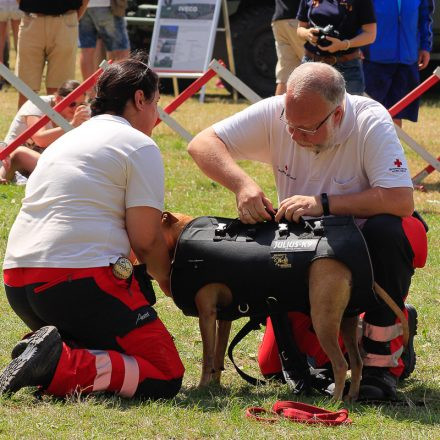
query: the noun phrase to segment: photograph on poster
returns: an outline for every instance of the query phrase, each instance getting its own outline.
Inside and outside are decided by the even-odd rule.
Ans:
[[[165,19],[200,20],[212,20],[215,9],[215,3],[211,0],[199,0],[195,1],[181,0],[164,0],[160,12],[160,16]]]

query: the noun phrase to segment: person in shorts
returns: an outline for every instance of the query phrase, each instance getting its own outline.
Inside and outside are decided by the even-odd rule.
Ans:
[[[101,40],[108,57],[114,61],[126,59],[129,55],[130,51],[130,44],[124,14],[125,10],[124,3],[108,0],[90,0],[89,5],[79,24],[80,68],[84,80],[96,71],[98,67],[96,52],[98,40]]]
[[[366,93],[389,109],[420,84],[419,71],[425,69],[428,65],[433,44],[433,36],[432,27],[434,4],[433,0],[410,0],[394,1],[386,4],[381,1],[373,0],[377,22],[377,37],[374,43],[363,49],[364,58],[363,67],[366,84]],[[411,103],[398,113],[394,119],[395,123],[401,126],[403,118],[417,123],[418,118],[419,100],[417,99]]]
[[[47,64],[45,81],[46,85],[47,95],[53,95],[63,82],[75,77],[75,69],[78,32],[78,22],[88,4],[88,0],[19,0],[19,9],[25,13],[19,26],[16,71],[17,76],[22,80],[35,92],[39,92],[45,66]],[[18,109],[25,103],[26,97],[19,93]]]

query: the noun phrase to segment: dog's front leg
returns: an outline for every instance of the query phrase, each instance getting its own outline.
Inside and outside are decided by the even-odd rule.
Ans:
[[[228,342],[231,328],[231,321],[218,320],[217,323],[216,342],[215,347],[214,368],[215,372],[213,373],[212,380],[216,383],[220,383],[221,373],[224,369],[224,360]]]
[[[224,362],[224,356],[229,335],[230,326],[224,321],[219,321],[219,329],[218,336],[216,336],[217,307],[226,306],[232,301],[232,295],[230,289],[224,285],[219,283],[213,283],[205,286],[198,291],[195,297],[195,302],[199,316],[199,325],[201,333],[203,350],[203,357],[202,372],[199,387],[206,386],[213,380],[218,368],[220,372]],[[220,380],[220,373],[216,379]]]
[[[333,400],[342,400],[348,366],[338,343],[339,336],[343,314],[350,298],[351,286],[351,273],[345,265],[336,260],[329,258],[321,258],[313,262],[310,268],[309,277],[309,295],[311,310],[311,315],[313,326],[321,346],[329,358],[331,362],[335,378],[335,387]]]

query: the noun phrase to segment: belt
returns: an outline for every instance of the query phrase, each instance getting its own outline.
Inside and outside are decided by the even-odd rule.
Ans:
[[[333,65],[337,63],[341,63],[355,59],[360,59],[361,55],[359,49],[354,52],[338,56],[332,55],[325,55],[321,56],[309,51],[309,50],[305,49],[305,56],[316,62],[322,62],[331,65]]]
[[[25,15],[32,17],[42,17],[51,16],[53,17],[67,15],[73,13],[77,13],[77,10],[69,10],[65,12],[60,14],[57,14],[59,13],[53,14],[47,13],[47,14],[36,12],[25,12]]]

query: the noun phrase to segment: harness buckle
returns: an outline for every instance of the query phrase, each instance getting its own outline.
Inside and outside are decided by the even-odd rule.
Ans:
[[[279,235],[280,237],[284,236],[288,236],[289,235],[289,231],[288,224],[284,223],[279,223],[278,227]]]

